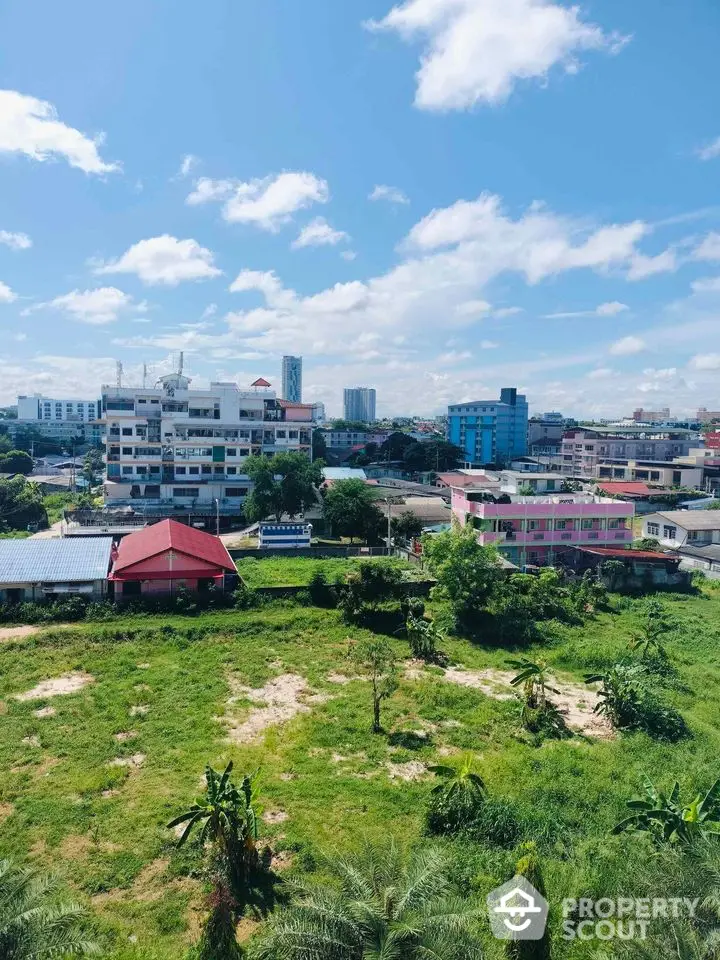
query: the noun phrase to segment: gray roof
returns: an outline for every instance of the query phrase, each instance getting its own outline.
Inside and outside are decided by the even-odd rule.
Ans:
[[[103,580],[107,578],[110,563],[111,537],[50,539],[0,540],[0,584],[18,583],[63,582]]]
[[[709,561],[716,562],[720,562],[720,544],[711,544],[704,547],[683,545],[675,549],[677,553],[684,556],[689,556]]]
[[[646,522],[658,516],[664,522],[675,525],[687,530],[720,530],[720,511],[696,510],[673,510],[669,511],[658,511],[657,513],[644,515],[642,519]]]
[[[365,481],[366,477],[365,471],[361,468],[340,467],[323,467],[322,473],[325,480],[361,479]]]

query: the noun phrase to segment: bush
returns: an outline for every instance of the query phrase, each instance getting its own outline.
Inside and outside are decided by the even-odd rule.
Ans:
[[[308,591],[312,604],[319,607],[332,608],[337,605],[337,594],[333,586],[330,585],[327,578],[322,570],[317,570],[313,575],[308,585]]]
[[[478,842],[504,847],[512,847],[523,833],[522,821],[513,804],[508,801],[486,796],[467,803],[467,797],[449,796],[445,794],[432,795],[426,814],[426,829],[428,833],[435,835],[463,836]]]
[[[365,617],[369,611],[376,610],[379,604],[386,601],[399,599],[404,583],[401,571],[392,563],[364,562],[359,565],[357,570],[349,573],[338,597],[338,606],[342,611],[344,619],[349,622],[357,622]]]
[[[241,580],[233,595],[234,604],[235,609],[244,610],[257,606],[259,602],[259,595],[255,590],[247,586],[245,582]]]
[[[653,737],[674,742],[689,735],[689,730],[682,716],[672,707],[661,700],[649,686],[650,674],[642,665],[631,666],[618,662],[606,674],[586,676],[586,683],[600,682],[599,701],[596,712],[607,717],[615,728],[622,730],[641,730]]]

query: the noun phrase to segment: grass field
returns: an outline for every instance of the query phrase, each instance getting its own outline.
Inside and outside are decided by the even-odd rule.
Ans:
[[[343,577],[348,571],[356,568],[359,563],[366,562],[370,559],[361,557],[348,559],[339,558],[316,559],[308,557],[275,557],[259,558],[251,557],[238,560],[236,566],[241,577],[250,587],[275,586],[306,586],[317,572],[323,572],[328,582],[333,582],[339,577]],[[410,575],[416,575],[418,568],[398,560],[393,562]]]
[[[720,677],[720,592],[667,600],[684,627],[668,645],[680,679],[662,694],[682,712],[693,737],[671,746],[638,733],[603,741],[579,737],[535,746],[520,732],[518,704],[443,680],[437,667],[406,675],[382,712],[386,734],[372,735],[368,684],[351,676],[346,660],[348,634],[357,639],[364,631],[343,625],[337,612],[276,602],[249,611],[117,620],[112,629],[176,628],[145,639],[99,639],[98,626],[89,624],[2,643],[0,653],[0,853],[56,870],[93,910],[109,956],[117,960],[177,960],[197,935],[204,907],[198,848],[177,849],[164,825],[198,794],[205,763],[220,767],[232,758],[238,770],[259,771],[261,792],[269,820],[263,835],[294,871],[311,868],[318,851],[345,848],[368,836],[392,835],[411,845],[422,840],[422,814],[432,781],[423,768],[462,751],[473,751],[491,796],[511,800],[522,825],[523,837],[537,840],[544,859],[546,879],[554,900],[590,883],[603,890],[608,856],[614,855],[631,877],[644,848],[632,852],[636,839],[607,837],[646,772],[665,787],[677,776],[686,795],[714,780],[720,765],[717,694]],[[625,649],[636,619],[635,603],[615,600],[616,608],[577,628],[545,623],[542,653],[561,677],[571,680],[610,664]],[[272,679],[289,675],[302,677],[313,697],[291,720],[267,728],[258,743],[232,743],[227,738],[255,707],[237,685],[258,689]],[[479,898],[512,874],[518,850],[446,841],[453,852],[456,876],[467,896]],[[510,650],[454,639],[442,643],[451,660],[468,668],[505,668]],[[15,699],[39,683],[71,672],[93,680],[74,694],[31,700]],[[560,944],[553,957],[590,958],[582,944]],[[210,630],[204,639],[187,639],[182,630],[202,624]],[[504,955],[488,933],[486,949],[490,959]],[[399,658],[408,656],[406,641],[392,637]],[[282,577],[296,576],[291,560]],[[253,932],[254,922],[246,921],[242,935]]]

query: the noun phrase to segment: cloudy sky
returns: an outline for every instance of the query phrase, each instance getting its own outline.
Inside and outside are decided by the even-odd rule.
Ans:
[[[494,395],[503,384],[525,388],[534,412],[553,408],[580,415],[615,415],[669,404],[677,414],[720,405],[720,59],[720,9],[714,0],[590,0],[578,7],[552,0],[310,0],[208,0],[202,5],[159,0],[106,4],[91,0],[4,0],[0,16],[0,403],[13,402],[20,391],[92,397],[122,359],[126,383],[138,383],[144,361],[153,375],[165,372],[181,350],[196,385],[235,378],[242,386],[261,374],[277,384],[282,353],[304,355],[304,400],[323,400],[338,415],[344,385],[376,386],[379,414],[440,413],[448,403]]]

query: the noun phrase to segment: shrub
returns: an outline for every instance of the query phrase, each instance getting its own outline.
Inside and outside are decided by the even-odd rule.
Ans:
[[[615,728],[623,730],[642,730],[651,736],[675,742],[690,734],[683,718],[674,708],[664,703],[649,687],[649,673],[640,665],[632,666],[618,662],[605,674],[586,675],[586,683],[600,682],[599,701],[595,709],[597,713],[607,717]]]
[[[325,574],[322,570],[317,570],[313,575],[308,585],[308,591],[312,604],[319,607],[332,608],[337,605],[337,594],[335,588],[329,583]]]
[[[259,604],[259,595],[255,590],[247,586],[245,582],[241,581],[238,586],[233,595],[235,609],[242,610],[249,609]]]

